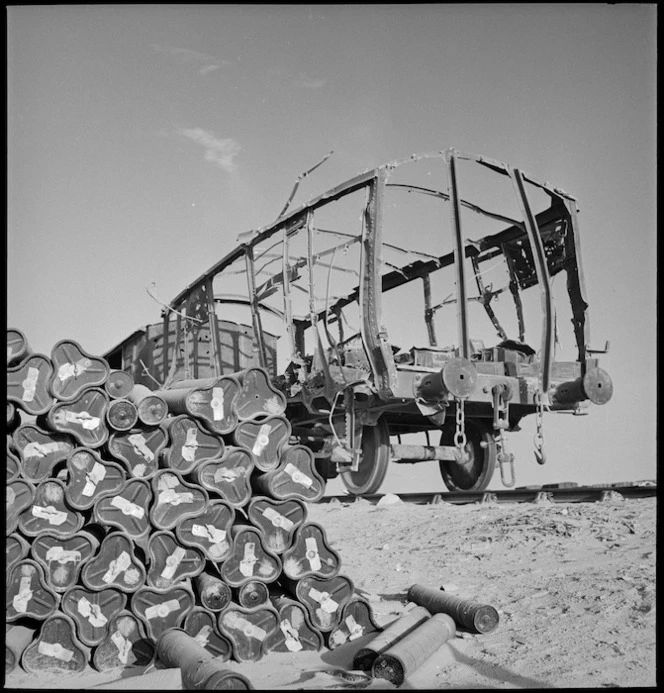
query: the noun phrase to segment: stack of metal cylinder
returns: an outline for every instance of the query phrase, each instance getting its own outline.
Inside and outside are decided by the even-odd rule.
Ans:
[[[325,482],[316,471],[312,452],[292,439],[284,394],[274,388],[266,371],[257,367],[212,379],[175,382],[166,389],[150,390],[71,340],[60,340],[48,355],[32,353],[21,330],[7,329],[7,633],[6,672],[20,665],[25,671],[82,671],[89,663],[98,670],[150,664],[156,657],[155,643],[169,628],[185,631],[218,660],[256,661],[268,653],[332,648],[378,629],[369,604],[357,594],[351,580],[340,573],[340,556],[330,547],[323,527],[308,520],[306,503],[321,499]]]

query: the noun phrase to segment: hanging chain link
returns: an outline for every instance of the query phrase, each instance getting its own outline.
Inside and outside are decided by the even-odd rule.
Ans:
[[[458,460],[462,462],[467,456],[465,449],[467,441],[465,430],[465,420],[464,399],[460,398],[455,398],[457,403],[456,410],[456,430],[454,436],[454,443],[456,447],[455,454]]]
[[[544,440],[543,433],[543,421],[544,405],[541,391],[537,391],[534,395],[534,402],[537,408],[536,415],[536,433],[533,439],[534,445],[534,452],[536,460],[540,465],[546,464],[546,456],[543,449],[543,444]]]
[[[494,419],[494,427],[498,432],[497,437],[494,433],[494,438],[497,450],[497,459],[500,469],[501,481],[505,487],[509,488],[513,487],[515,483],[514,460],[514,453],[507,453],[504,430],[509,427],[509,402],[506,400],[504,390],[494,386],[493,393]],[[509,477],[506,472],[506,467],[509,467]]]

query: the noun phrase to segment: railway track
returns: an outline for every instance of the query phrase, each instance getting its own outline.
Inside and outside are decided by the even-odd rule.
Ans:
[[[487,503],[530,503],[543,502],[566,503],[597,502],[608,499],[617,494],[628,499],[636,499],[657,496],[657,486],[655,482],[628,483],[582,486],[570,486],[563,484],[479,492],[435,492],[395,494],[404,502],[416,504],[426,504],[449,503],[457,505]],[[330,502],[352,503],[363,500],[376,504],[386,494],[352,495],[351,494],[324,496],[319,502],[323,503]]]

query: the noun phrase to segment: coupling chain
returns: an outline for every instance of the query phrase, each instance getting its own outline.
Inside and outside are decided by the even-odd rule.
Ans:
[[[460,462],[464,462],[467,456],[465,449],[467,441],[465,430],[465,417],[464,398],[456,398],[456,428],[454,436],[454,443],[456,448],[455,455]]]
[[[543,444],[544,440],[543,433],[543,421],[544,405],[541,391],[537,391],[534,395],[534,402],[537,408],[536,413],[536,433],[533,439],[534,445],[534,452],[537,463],[541,465],[545,464],[546,460],[546,456],[543,449]]]
[[[509,402],[504,399],[502,390],[494,388],[493,394],[494,396],[494,429],[498,430],[494,435],[497,451],[497,459],[500,471],[501,481],[505,487],[510,488],[514,486],[515,482],[514,459],[514,454],[507,451],[505,441],[504,430],[509,426]],[[509,467],[509,475],[505,471]]]

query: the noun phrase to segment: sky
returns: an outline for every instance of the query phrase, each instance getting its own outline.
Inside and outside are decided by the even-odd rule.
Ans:
[[[59,339],[74,339],[91,354],[103,354],[137,329],[159,321],[161,307],[236,245],[237,235],[272,223],[284,206],[297,177],[332,150],[334,155],[299,185],[295,206],[364,170],[416,152],[457,148],[506,162],[577,197],[592,346],[611,350],[598,358],[615,383],[613,400],[584,417],[547,414],[543,424],[547,465],[537,466],[533,456],[534,416],[522,420],[522,432],[508,435],[509,449],[515,453],[517,485],[561,482],[606,483],[656,478],[656,4],[542,4],[252,5],[40,5],[7,7],[7,325],[24,331],[33,351],[47,354]],[[420,465],[392,465],[381,491],[444,489],[434,462]],[[491,488],[502,488],[497,473]]]

